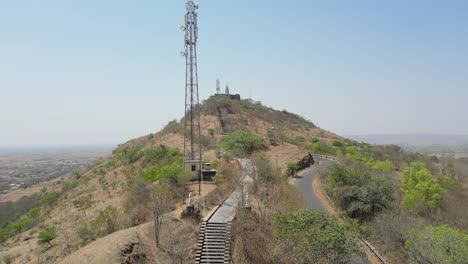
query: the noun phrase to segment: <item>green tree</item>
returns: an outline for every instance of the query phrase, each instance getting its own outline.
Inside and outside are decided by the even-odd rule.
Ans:
[[[252,154],[254,151],[263,150],[266,148],[264,138],[253,133],[246,131],[238,130],[224,137],[220,145],[222,149],[231,154],[235,156],[243,156]]]
[[[38,239],[37,243],[40,245],[46,244],[47,243],[50,247],[51,245],[51,241],[55,239],[57,237],[56,233],[55,228],[51,227],[49,227],[42,230],[40,231],[38,235]]]
[[[261,154],[255,154],[252,160],[255,166],[256,171],[257,179],[258,180],[263,183],[269,183],[273,182],[274,178],[274,167],[271,162],[269,158],[265,154],[261,153]]]
[[[408,239],[405,244],[406,249],[412,259],[417,263],[427,263],[450,264],[464,264],[468,263],[468,232],[455,229],[445,225],[435,227],[435,226],[430,225],[419,231],[411,231]]]
[[[370,167],[374,169],[379,170],[385,173],[390,173],[394,171],[395,167],[393,163],[391,161],[387,160],[385,161],[375,161]]]
[[[413,162],[408,168],[404,170],[401,187],[404,194],[403,199],[403,203],[405,207],[417,213],[423,213],[432,208],[440,208],[443,204],[443,195],[445,191],[434,179],[431,172],[427,169],[423,163],[419,162]]]
[[[168,181],[177,184],[182,184],[186,179],[186,174],[180,164],[172,164],[160,167],[156,166],[144,171],[143,173],[143,177],[147,182],[164,181]]]

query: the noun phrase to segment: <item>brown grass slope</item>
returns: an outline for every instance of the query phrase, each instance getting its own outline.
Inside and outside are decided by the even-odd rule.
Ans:
[[[80,246],[77,232],[79,228],[84,226],[97,216],[101,210],[110,205],[118,209],[119,215],[117,221],[118,229],[124,229],[131,228],[130,220],[125,218],[125,200],[129,191],[127,182],[130,176],[145,168],[143,158],[137,154],[147,149],[151,149],[161,145],[165,145],[182,150],[183,146],[183,121],[171,121],[162,131],[131,140],[119,146],[112,155],[89,166],[68,179],[62,179],[69,181],[81,181],[79,185],[63,194],[55,205],[43,210],[44,214],[40,223],[34,228],[18,235],[3,243],[0,248],[0,256],[7,255],[13,257],[13,263],[58,263],[72,253],[74,259],[86,259],[82,254],[89,255],[90,248],[101,248],[108,250],[107,240],[103,238],[96,240],[86,247]],[[331,142],[341,137],[317,127],[311,122],[297,115],[284,111],[278,111],[248,100],[236,101],[221,97],[211,97],[200,106],[201,118],[201,127],[205,161],[210,161],[216,159],[217,145],[224,134],[240,129],[250,131],[267,138],[274,138],[283,145],[279,147],[271,146],[268,154],[272,159],[279,155],[279,165],[284,167],[287,162],[297,160],[304,156],[307,151],[293,144],[294,140],[309,141],[315,137],[327,142]],[[37,245],[36,240],[39,230],[48,226],[54,226],[57,230],[58,237],[54,240],[52,248],[45,249]],[[62,185],[59,181],[48,186],[48,193],[62,190]],[[128,153],[134,151],[133,160],[123,160],[119,156],[124,151]],[[132,241],[136,238],[129,233],[120,231]],[[119,241],[117,232],[111,235],[113,240]],[[115,259],[117,252],[113,252],[109,259]],[[209,129],[214,129],[214,136],[209,135]],[[100,258],[105,258],[100,251]]]

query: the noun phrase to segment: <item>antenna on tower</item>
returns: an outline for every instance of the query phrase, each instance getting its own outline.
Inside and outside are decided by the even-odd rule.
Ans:
[[[218,79],[217,78],[216,85],[216,94],[220,94],[221,92],[220,84],[220,80]]]
[[[184,42],[185,44],[185,51],[180,54],[186,58],[186,73],[185,96],[184,141],[184,159],[183,164],[185,171],[190,173],[199,180],[199,194],[201,194],[201,182],[203,181],[202,170],[202,153],[201,140],[200,115],[200,111],[198,87],[197,50],[198,31],[197,16],[197,10],[199,6],[192,1],[187,1],[186,6],[187,12],[185,16],[185,25],[181,27],[182,30],[185,34]]]

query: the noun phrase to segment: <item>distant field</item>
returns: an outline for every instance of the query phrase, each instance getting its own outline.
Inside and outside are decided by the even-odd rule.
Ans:
[[[457,157],[468,157],[468,135],[444,135],[422,134],[403,134],[399,135],[356,135],[346,136],[358,141],[373,144],[384,144],[382,145],[393,144],[398,145],[408,151],[423,153],[429,155]]]
[[[24,195],[28,195],[40,190],[40,183],[53,180],[70,173],[85,166],[90,163],[105,156],[110,154],[110,150],[100,150],[80,150],[74,151],[70,150],[62,151],[58,150],[52,151],[43,151],[42,153],[38,151],[30,152],[12,151],[12,150],[0,152],[0,201],[5,200],[14,200]]]

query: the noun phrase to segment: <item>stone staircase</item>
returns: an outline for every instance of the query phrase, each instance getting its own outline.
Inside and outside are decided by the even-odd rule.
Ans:
[[[198,245],[198,249],[196,255],[195,263],[198,264],[210,263],[213,264],[228,264],[230,261],[230,252],[231,230],[231,222],[225,223],[217,223],[203,221],[201,229],[199,236]]]

